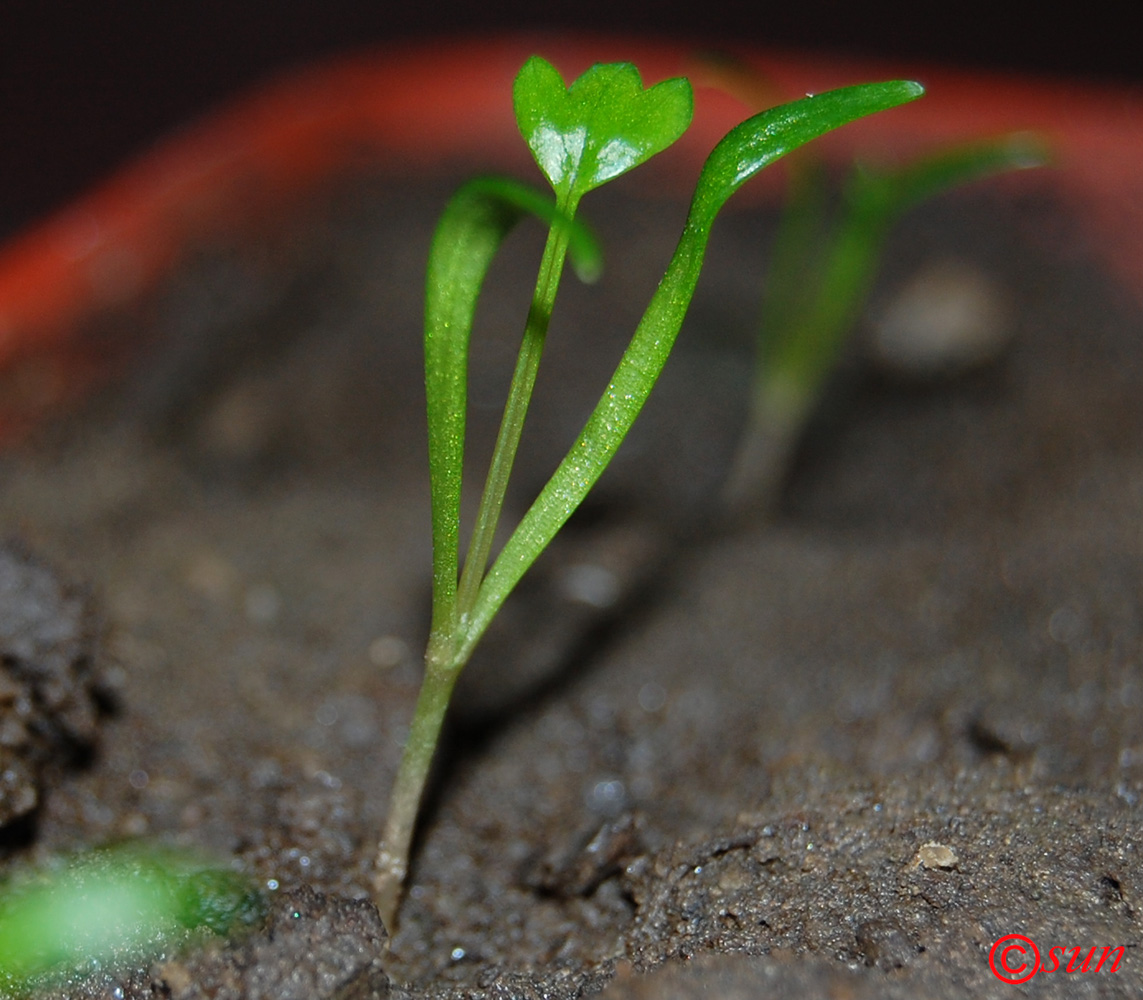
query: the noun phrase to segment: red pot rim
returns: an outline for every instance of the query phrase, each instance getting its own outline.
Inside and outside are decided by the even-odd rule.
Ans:
[[[636,63],[647,82],[685,73],[696,81],[696,123],[667,161],[690,179],[721,134],[755,109],[706,84],[715,72],[684,43],[605,36],[510,35],[389,46],[312,66],[270,81],[162,141],[75,202],[0,247],[0,435],[12,436],[96,378],[105,365],[104,351],[78,334],[93,316],[121,307],[150,288],[174,266],[184,249],[254,213],[269,211],[319,184],[366,148],[381,161],[414,168],[442,160],[474,159],[479,167],[518,167],[527,162],[512,116],[510,98],[513,75],[530,54],[542,52],[570,79],[593,62],[626,59]],[[820,149],[829,157],[897,157],[931,146],[1018,130],[1036,131],[1048,139],[1058,155],[1056,167],[1031,183],[1048,184],[1077,204],[1107,265],[1143,301],[1143,93],[1125,88],[804,55],[729,45],[727,52],[771,81],[778,93],[790,97],[861,81],[902,77],[918,79],[928,88],[924,100],[856,123],[826,138]]]

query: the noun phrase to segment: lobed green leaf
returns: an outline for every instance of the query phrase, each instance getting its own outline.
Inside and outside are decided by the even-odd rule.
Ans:
[[[638,70],[630,63],[596,64],[566,88],[558,71],[540,56],[531,57],[515,80],[513,95],[517,124],[537,163],[563,205],[569,197],[574,204],[584,194],[640,164],[673,144],[688,128],[693,114],[693,92],[686,78],[669,79],[644,90]]]

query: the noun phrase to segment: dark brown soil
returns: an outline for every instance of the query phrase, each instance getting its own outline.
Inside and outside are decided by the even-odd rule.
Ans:
[[[4,842],[9,867],[129,836],[216,852],[264,885],[271,915],[246,939],[161,958],[150,970],[102,969],[68,987],[69,997],[370,998],[656,998],[792,996],[1022,996],[991,974],[988,953],[999,937],[1024,933],[1042,948],[1126,948],[1117,971],[1039,974],[1035,996],[1137,996],[1142,993],[1143,819],[1143,316],[1101,273],[1063,211],[1044,196],[960,195],[913,215],[895,237],[874,307],[924,264],[954,257],[982,269],[1015,309],[1014,340],[1000,361],[956,381],[906,386],[851,357],[814,420],[772,521],[695,539],[691,528],[718,492],[742,418],[769,216],[740,208],[720,224],[695,309],[647,412],[592,500],[513,598],[458,691],[397,934],[388,951],[367,894],[369,867],[417,686],[427,622],[429,542],[419,346],[421,271],[432,224],[450,184],[412,190],[387,181],[359,187],[253,250],[216,249],[188,263],[162,297],[130,321],[157,333],[152,350],[126,383],[0,462],[0,528],[67,581],[84,584],[107,626],[99,668],[121,674],[120,706],[73,767],[28,765],[50,782]],[[566,447],[604,383],[667,256],[683,211],[625,186],[586,205],[610,251],[603,283],[562,292],[512,501],[519,512]],[[482,308],[473,361],[473,470],[486,453],[521,322],[538,236],[515,236]]]
[[[111,677],[101,676],[100,628],[90,596],[77,587],[67,585],[47,566],[15,544],[0,544],[0,830],[27,820],[41,804],[43,789],[52,784],[58,770],[79,764],[93,751],[102,709],[111,705]]]

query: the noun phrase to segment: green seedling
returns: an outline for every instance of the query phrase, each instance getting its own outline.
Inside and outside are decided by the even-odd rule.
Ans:
[[[811,97],[755,115],[732,130],[715,148],[702,169],[680,240],[654,295],[610,381],[577,439],[489,567],[492,547],[568,248],[578,246],[589,270],[596,263],[575,213],[584,195],[669,147],[689,127],[693,93],[686,79],[671,79],[644,90],[638,71],[630,64],[596,65],[567,87],[552,65],[534,56],[517,75],[513,96],[519,129],[554,193],[554,203],[513,182],[482,182],[462,188],[449,204],[435,234],[428,263],[425,344],[433,545],[433,599],[423,684],[405,746],[375,867],[374,896],[386,926],[393,931],[420,802],[452,689],[480,638],[518,581],[577,508],[612,459],[646,401],[673,346],[694,292],[715,217],[731,194],[768,164],[824,133],[863,116],[913,100],[923,93],[919,84],[901,81],[855,86]],[[459,552],[460,504],[465,437],[468,345],[476,303],[487,270],[506,233],[524,214],[538,214],[550,226],[499,433],[462,571]]]
[[[799,162],[791,172],[789,201],[777,234],[768,281],[764,316],[757,335],[755,373],[749,417],[724,493],[725,508],[734,515],[766,513],[785,477],[791,454],[831,372],[835,369],[876,276],[888,232],[903,212],[950,188],[996,173],[1039,166],[1049,159],[1043,142],[1023,134],[947,149],[894,169],[853,168],[843,190],[839,210],[831,228],[827,182],[819,163]]]
[[[100,969],[128,968],[150,960],[204,932],[225,934],[258,921],[265,906],[259,893],[243,878],[176,853],[152,848],[124,847],[87,853],[54,868],[10,881],[0,888],[0,996],[18,995],[37,987],[59,985],[74,977],[85,977]]]

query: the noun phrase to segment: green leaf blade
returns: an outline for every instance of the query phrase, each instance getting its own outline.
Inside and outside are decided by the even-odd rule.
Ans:
[[[682,236],[665,273],[610,382],[574,444],[509,539],[485,579],[463,639],[466,648],[473,647],[512,589],[587,495],[617,451],[645,403],[669,356],[697,285],[713,221],[728,198],[751,177],[782,156],[826,132],[859,118],[918,98],[924,89],[905,80],[835,90],[761,113],[734,128],[718,145],[705,163]]]
[[[596,64],[566,88],[558,71],[540,56],[531,57],[516,78],[513,95],[518,126],[537,163],[562,203],[578,201],[585,193],[630,170],[673,144],[689,126],[693,113],[693,94],[689,82],[682,78],[669,79],[644,90],[637,68],[628,63]]]
[[[1026,133],[1014,133],[993,139],[962,144],[927,155],[902,167],[859,171],[850,183],[847,199],[856,211],[871,215],[883,212],[886,217],[894,216],[951,188],[999,173],[1045,166],[1051,162],[1051,151],[1046,142],[1037,136]]]
[[[549,198],[515,181],[499,178],[479,178],[463,186],[451,199],[434,233],[427,270],[424,344],[433,538],[433,633],[441,636],[453,631],[459,560],[459,524],[467,406],[468,350],[477,302],[491,262],[506,236],[526,214],[535,215],[552,225],[568,227],[570,255],[581,274],[591,279],[599,273],[602,256],[597,240],[585,226],[567,219]]]
[[[762,169],[793,150],[834,129],[871,114],[892,108],[919,98],[925,92],[919,83],[908,81],[890,81],[842,88],[806,98],[762,112],[739,125],[720,141],[704,166],[695,200],[695,208],[701,211],[709,224],[731,194]]]

